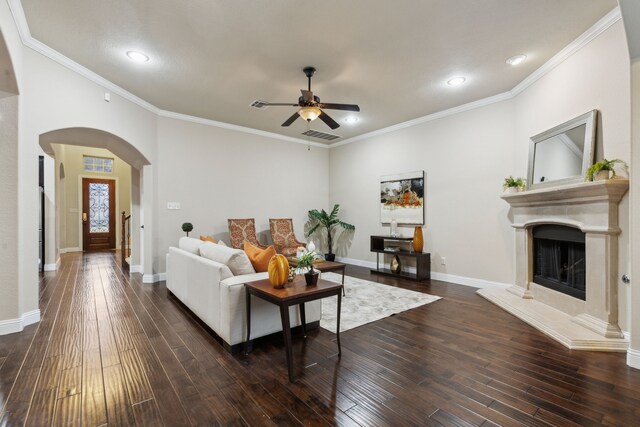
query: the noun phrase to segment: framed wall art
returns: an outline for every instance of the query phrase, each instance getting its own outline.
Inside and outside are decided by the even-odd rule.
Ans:
[[[389,224],[393,219],[399,224],[424,225],[424,204],[425,196],[424,171],[406,173],[382,176],[380,182],[380,198],[381,220],[382,224]]]

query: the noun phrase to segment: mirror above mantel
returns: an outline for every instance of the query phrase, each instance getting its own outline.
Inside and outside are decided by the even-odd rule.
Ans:
[[[587,170],[593,162],[596,131],[597,110],[591,111],[532,137],[530,141],[529,160],[527,179],[529,189],[564,185],[583,181]]]

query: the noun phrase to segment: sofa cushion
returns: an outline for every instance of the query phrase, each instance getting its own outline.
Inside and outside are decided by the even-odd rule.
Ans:
[[[269,262],[272,257],[276,255],[276,251],[273,245],[266,247],[268,248],[263,249],[251,244],[247,241],[244,241],[244,250],[248,257],[252,265],[256,272],[264,272],[268,271]]]
[[[242,275],[227,278],[221,281],[220,284],[228,287],[247,283],[268,278],[268,274],[266,271],[257,273]]]
[[[233,274],[233,276],[256,273],[248,257],[244,251],[227,247],[209,242],[203,242],[200,247],[199,252],[201,256],[216,262],[227,265]]]
[[[179,248],[195,255],[199,255],[199,249],[203,242],[198,239],[187,237],[180,237],[178,245]]]

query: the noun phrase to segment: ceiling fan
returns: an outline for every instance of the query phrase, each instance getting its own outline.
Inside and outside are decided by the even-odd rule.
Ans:
[[[303,70],[308,79],[308,90],[301,89],[302,96],[299,97],[297,104],[293,103],[273,103],[265,102],[264,106],[285,106],[302,107],[281,125],[284,127],[290,126],[298,117],[301,117],[309,122],[319,118],[333,130],[341,126],[321,109],[331,109],[338,110],[360,112],[359,106],[354,104],[321,103],[319,97],[314,95],[311,89],[311,78],[317,70],[313,67],[305,67]]]

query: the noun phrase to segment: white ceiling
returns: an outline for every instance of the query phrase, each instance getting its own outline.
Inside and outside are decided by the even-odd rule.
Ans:
[[[342,126],[333,132],[319,120],[312,123],[312,129],[334,133],[346,139],[511,90],[524,79],[618,5],[616,0],[326,0],[317,1],[291,0],[235,1],[211,0],[55,0],[21,0],[32,37],[160,109],[300,138],[307,124],[300,119],[287,129],[279,125],[295,112],[294,107],[270,107],[262,111],[247,106],[255,99],[277,102],[296,102],[307,82],[301,68],[312,65],[318,69],[312,83],[312,90],[325,102],[360,104],[359,122],[353,126],[343,122],[347,112],[327,111]],[[140,50],[152,58],[142,65],[127,59],[126,50]],[[528,55],[526,62],[516,68],[505,63],[507,58],[520,53]],[[456,89],[446,85],[447,79],[458,75],[467,77],[467,82]]]

